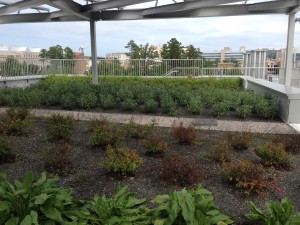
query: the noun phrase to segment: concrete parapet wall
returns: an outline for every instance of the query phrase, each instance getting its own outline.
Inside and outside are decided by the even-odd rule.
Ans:
[[[300,124],[300,88],[289,87],[279,84],[274,83],[259,79],[254,79],[250,77],[243,77],[244,81],[244,88],[248,90],[253,90],[255,94],[265,94],[267,93],[271,95],[271,97],[279,103],[279,115],[285,122],[290,123],[295,123]]]
[[[35,76],[27,77],[29,76],[24,76],[22,77],[8,77],[0,79],[0,88],[6,88],[17,87],[24,88],[33,84],[40,82],[45,76]]]

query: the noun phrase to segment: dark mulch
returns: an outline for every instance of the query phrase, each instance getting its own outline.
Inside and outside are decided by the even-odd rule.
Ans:
[[[73,188],[76,198],[83,199],[91,199],[95,194],[111,196],[115,191],[118,185],[129,185],[129,190],[136,192],[138,197],[146,197],[149,201],[155,196],[159,194],[163,194],[184,188],[178,183],[161,178],[159,167],[163,159],[158,157],[153,157],[146,155],[145,151],[140,144],[140,140],[128,138],[123,140],[122,144],[130,148],[136,149],[143,158],[144,162],[139,168],[134,175],[126,177],[122,177],[110,174],[106,169],[100,167],[98,163],[105,154],[104,148],[92,148],[88,143],[89,135],[88,126],[89,122],[77,121],[75,129],[71,138],[71,143],[76,147],[72,158],[73,166],[71,172],[60,177],[60,185]],[[279,200],[284,197],[289,197],[294,204],[296,210],[300,211],[300,155],[294,155],[295,159],[292,167],[289,171],[284,170],[278,171],[280,179],[278,182],[283,192],[276,192],[270,191],[266,196],[255,195],[247,196],[240,190],[236,189],[223,178],[221,165],[211,160],[207,156],[208,152],[213,144],[217,141],[226,138],[226,133],[214,131],[198,131],[198,137],[195,143],[191,145],[179,145],[170,135],[170,131],[165,128],[156,128],[155,133],[170,143],[169,149],[162,157],[167,158],[172,155],[177,154],[190,157],[197,160],[202,169],[205,178],[192,184],[187,186],[187,188],[197,187],[198,183],[202,183],[204,187],[213,193],[217,204],[222,212],[229,214],[236,224],[245,224],[242,215],[249,212],[248,205],[248,201],[253,201],[262,208],[266,200]],[[0,165],[0,172],[4,172],[8,175],[9,179],[16,179],[21,180],[27,171],[33,171],[37,177],[44,169],[44,154],[51,147],[51,143],[47,140],[46,133],[46,129],[48,125],[44,119],[32,119],[31,125],[24,135],[10,137],[18,154],[15,162]],[[259,158],[254,154],[252,150],[255,146],[274,139],[275,135],[254,134],[254,139],[249,150],[234,153],[231,161],[237,161],[241,159],[249,159],[255,162],[259,162]]]

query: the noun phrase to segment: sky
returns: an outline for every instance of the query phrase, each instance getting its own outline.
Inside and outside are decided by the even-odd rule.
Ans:
[[[138,44],[143,44],[161,45],[167,43],[171,38],[175,38],[185,46],[191,44],[198,48],[203,52],[219,51],[224,47],[229,47],[234,51],[238,51],[240,46],[245,46],[247,50],[263,48],[275,49],[286,48],[288,21],[288,15],[274,15],[246,16],[219,17],[207,18],[168,19],[135,21],[100,21],[96,23],[97,37],[97,52],[99,57],[103,56],[107,53],[118,52],[127,52],[125,46],[130,40],[134,40]],[[71,47],[73,51],[77,51],[81,45],[87,46],[84,50],[86,55],[90,55],[90,47],[89,22],[71,22],[61,23],[45,23],[11,24],[0,25],[0,44],[7,45],[48,48],[55,45],[60,45],[64,47]],[[294,45],[300,53],[300,23],[296,23],[295,40]],[[300,12],[295,16],[300,18]]]

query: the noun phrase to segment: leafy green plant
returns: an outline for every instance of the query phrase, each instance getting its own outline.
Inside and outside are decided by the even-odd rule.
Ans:
[[[0,164],[6,163],[9,162],[13,162],[15,159],[16,158],[16,154],[12,145],[8,137],[1,135],[0,138]]]
[[[22,182],[16,181],[14,183],[10,183],[4,174],[0,174],[0,224],[12,225],[39,224],[51,224],[55,225],[66,224],[86,224],[86,218],[90,217],[88,211],[83,208],[80,204],[73,200],[71,189],[59,188],[56,184],[58,180],[57,177],[49,179],[46,178],[46,173],[42,173],[41,178],[34,183],[34,177],[32,173],[28,173]]]
[[[162,161],[160,166],[158,168],[161,174],[161,176],[164,180],[168,180],[172,183],[183,185],[189,185],[194,183],[198,183],[200,180],[204,178],[204,174],[200,166],[195,159],[194,159],[190,157],[176,156],[172,156]]]
[[[248,118],[252,116],[253,106],[251,105],[240,105],[242,106],[238,106],[236,109],[237,113],[238,113],[239,117],[244,118]]]
[[[85,94],[80,97],[79,102],[79,106],[82,108],[87,109],[91,109],[96,107],[97,105],[97,96],[93,93],[87,93],[89,94]]]
[[[53,144],[51,148],[47,150],[44,156],[45,165],[45,169],[49,172],[56,174],[62,175],[68,173],[72,168],[72,160],[73,148],[69,143],[62,141]]]
[[[274,177],[266,177],[266,172],[263,166],[259,164],[255,164],[250,161],[246,160],[242,160],[237,163],[227,163],[223,165],[223,173],[226,178],[238,188],[243,189],[245,194],[249,195],[253,193],[260,194],[265,194],[268,188],[272,187],[276,190],[279,190],[279,187],[276,185]],[[270,169],[269,174],[272,175],[272,171]]]
[[[146,214],[147,210],[143,204],[146,200],[145,198],[141,199],[135,198],[135,193],[127,192],[128,186],[122,188],[118,187],[116,194],[110,198],[107,199],[105,195],[100,198],[97,194],[94,198],[90,203],[91,207],[90,208],[92,219],[90,220],[92,224],[97,225],[148,225],[150,221],[149,217]]]
[[[150,124],[142,125],[135,122],[134,121],[132,118],[129,123],[124,125],[122,129],[122,133],[127,137],[138,139],[146,138],[147,137],[153,134],[154,130],[155,123],[153,122]]]
[[[255,149],[255,153],[263,160],[263,164],[269,166],[273,166],[277,167],[288,168],[291,166],[292,162],[292,156],[288,153],[286,152],[283,144],[279,143],[276,144],[272,143],[267,143],[267,144],[260,146]]]
[[[215,103],[212,107],[213,112],[213,116],[219,117],[225,114],[229,109],[229,107],[227,103],[225,102],[217,102],[219,103]]]
[[[142,111],[146,113],[153,113],[157,112],[158,108],[158,103],[153,99],[148,99],[142,106]]]
[[[267,202],[266,205],[266,210],[264,211],[256,207],[254,203],[252,202],[249,203],[249,208],[250,206],[251,213],[246,215],[247,219],[251,221],[253,221],[262,225],[298,225],[300,222],[300,213],[295,214],[294,211],[292,203],[290,202],[288,198],[284,198],[279,202]]]
[[[258,98],[257,101],[254,106],[255,110],[255,111],[257,115],[258,116],[262,118],[274,118],[276,116],[277,110],[277,105],[273,102],[269,100],[265,99],[261,97],[262,98]]]
[[[150,136],[140,141],[141,145],[145,148],[147,153],[150,155],[161,155],[167,150],[169,146],[168,143],[164,142],[157,136]]]
[[[168,95],[164,95],[160,100],[160,104],[163,112],[168,114],[172,116],[176,115],[177,107],[176,103],[173,99],[172,96]]]
[[[224,141],[220,141],[213,145],[209,153],[209,157],[215,161],[221,163],[228,162],[231,160],[232,154],[232,148],[228,142]]]
[[[173,124],[173,126],[171,129],[171,134],[179,143],[184,144],[192,144],[196,139],[197,135],[196,130],[194,126],[190,125],[187,127],[184,126],[182,121],[181,123],[180,121],[179,125],[175,124]]]
[[[132,99],[125,99],[121,104],[123,110],[128,111],[134,110],[137,106],[136,102]]]
[[[9,135],[21,135],[28,126],[30,125],[29,112],[27,109],[21,108],[11,108],[6,111],[6,114],[1,116],[0,119],[0,132]]]
[[[109,94],[107,94],[100,97],[100,107],[104,109],[111,109],[115,108],[117,103],[113,95]]]
[[[252,137],[251,133],[247,132],[243,132],[239,133],[230,134],[227,136],[227,140],[230,146],[232,146],[233,149],[237,151],[247,150],[251,141],[252,141]]]
[[[159,195],[154,198],[151,202],[158,205],[153,209],[149,213],[152,217],[154,225],[207,225],[231,224],[234,222],[226,215],[221,213],[218,208],[213,201],[213,197],[212,193],[203,188],[200,184],[197,189],[186,190],[186,189],[179,191],[172,192],[167,195]]]
[[[54,114],[47,118],[47,119],[49,126],[47,129],[47,136],[49,139],[50,140],[55,141],[64,139],[65,140],[69,140],[72,133],[72,129],[74,128],[74,122],[75,122],[73,117],[69,115],[65,116],[58,114]]]
[[[63,109],[67,109],[72,110],[77,108],[79,104],[78,103],[78,99],[76,95],[72,93],[67,93],[61,96],[61,101],[60,103]]]
[[[137,150],[131,150],[125,147],[114,148],[110,146],[108,146],[106,153],[107,153],[106,157],[101,160],[99,164],[104,167],[108,168],[111,172],[123,175],[131,174],[135,172],[143,161],[141,157],[139,157],[136,151]]]
[[[98,127],[93,129],[90,136],[88,143],[94,146],[101,146],[105,147],[109,145],[115,146],[119,141],[120,140],[119,133],[118,131],[112,129],[112,128],[104,126],[105,127]]]
[[[188,102],[187,103],[187,109],[188,113],[196,115],[198,115],[202,113],[204,109],[204,105],[200,96],[198,96],[190,98]]]

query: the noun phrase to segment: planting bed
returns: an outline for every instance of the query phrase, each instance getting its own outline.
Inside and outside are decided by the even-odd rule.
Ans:
[[[295,206],[296,211],[300,211],[300,179],[299,175],[300,169],[300,154],[298,142],[293,147],[291,165],[283,165],[271,164],[276,168],[270,169],[265,164],[264,168],[266,171],[264,175],[266,188],[253,185],[251,186],[258,188],[258,194],[254,191],[247,194],[243,189],[237,188],[224,176],[222,162],[233,163],[228,165],[232,165],[242,160],[249,160],[256,164],[263,163],[254,150],[271,141],[277,143],[288,140],[288,136],[282,135],[257,134],[235,133],[197,130],[193,137],[193,127],[187,128],[176,125],[177,130],[154,127],[139,127],[139,132],[134,135],[132,131],[137,125],[108,124],[104,122],[107,129],[112,129],[117,136],[109,143],[114,145],[136,150],[136,154],[142,158],[142,162],[135,172],[127,174],[113,173],[98,163],[106,160],[106,147],[93,145],[95,140],[91,142],[91,135],[94,129],[89,122],[75,121],[69,137],[67,124],[63,129],[62,136],[57,137],[58,130],[49,131],[51,123],[58,122],[60,118],[52,118],[52,122],[44,118],[31,118],[30,124],[21,135],[9,134],[9,138],[17,155],[16,159],[0,165],[0,172],[5,172],[10,180],[15,179],[21,180],[27,172],[31,171],[38,177],[42,171],[52,167],[45,167],[45,160],[50,160],[49,151],[53,146],[56,138],[72,146],[66,155],[60,156],[66,158],[68,162],[63,164],[63,167],[55,172],[48,172],[49,177],[59,172],[59,184],[64,187],[73,187],[76,199],[91,199],[96,193],[110,196],[114,194],[118,185],[129,185],[129,190],[137,193],[138,198],[145,197],[149,200],[145,203],[151,208],[150,200],[160,194],[165,194],[171,191],[180,190],[184,187],[195,188],[200,183],[208,190],[212,192],[221,212],[228,214],[237,224],[246,224],[244,215],[249,212],[248,202],[252,201],[262,208],[267,200],[279,200],[287,196]],[[232,148],[235,142],[234,136],[246,141],[249,146],[236,145],[236,149],[230,149],[230,158],[220,158],[218,153],[225,152],[227,147]],[[145,148],[156,141],[164,143],[157,148],[166,150],[157,154],[146,152]],[[148,137],[152,137],[150,143],[141,140]],[[179,139],[174,138],[185,134],[189,136]],[[192,164],[191,171],[187,170]],[[294,136],[294,140],[300,137]],[[171,157],[171,161],[165,162]],[[164,173],[169,175],[164,177]]]

